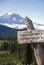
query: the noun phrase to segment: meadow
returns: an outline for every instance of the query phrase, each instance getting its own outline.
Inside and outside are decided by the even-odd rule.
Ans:
[[[0,65],[27,65],[28,64],[28,65],[37,65],[35,58],[34,53],[32,49],[29,49],[29,51],[31,51],[31,54],[30,53],[29,54],[27,54],[27,44],[22,44],[22,45],[20,45],[17,43],[17,39],[16,38],[7,38],[7,39],[3,39],[3,40],[2,39],[0,40]],[[42,52],[44,53],[44,43],[41,44]],[[29,56],[29,58],[27,58],[27,55]],[[31,50],[32,50],[32,51]]]

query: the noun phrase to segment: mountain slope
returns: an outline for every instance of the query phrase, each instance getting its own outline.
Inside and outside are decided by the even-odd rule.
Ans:
[[[18,29],[22,29],[26,27],[25,22],[23,17],[22,17],[18,14],[12,13],[10,12],[2,16],[0,16],[0,24],[8,27]],[[44,29],[44,28],[43,24],[41,27],[41,24],[38,24],[33,22],[33,24],[36,30],[37,29]]]
[[[19,30],[25,30],[26,24],[25,26],[24,17],[23,19],[20,15],[12,13],[13,14],[7,14],[9,13],[6,14],[2,16],[0,16],[0,37],[6,38],[9,37],[16,37],[18,29]]]
[[[5,38],[13,37],[17,37],[17,31],[24,30],[26,30],[26,28],[22,29],[15,29],[11,28],[1,25],[0,26],[0,37]]]
[[[13,28],[15,28],[20,29],[21,26],[21,28],[22,30],[22,26],[24,28],[27,26],[24,27],[25,24],[24,19],[24,18],[17,14],[14,14],[14,13],[10,15],[8,13],[0,17],[0,24],[3,25]],[[20,25],[20,26],[19,26],[19,25]]]

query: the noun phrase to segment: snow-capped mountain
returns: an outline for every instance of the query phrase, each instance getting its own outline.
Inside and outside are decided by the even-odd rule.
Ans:
[[[11,13],[13,12],[8,12],[8,13],[2,16],[0,16],[0,24],[8,27],[18,29],[22,29],[26,27],[25,22],[23,16],[22,18],[19,14]],[[39,25],[33,22],[33,24],[36,30],[37,29],[44,29],[44,26]]]
[[[6,38],[4,39],[11,37],[17,37],[17,31],[26,30],[25,26],[26,27],[24,20],[25,19],[20,16],[20,15],[12,13],[13,14],[8,13],[2,16],[0,16],[0,38]]]
[[[17,31],[21,30],[19,31],[23,30],[26,30],[26,26],[25,23],[24,18],[17,14],[12,13],[8,13],[2,16],[0,16],[0,37],[4,38],[15,37],[17,36]],[[37,24],[33,22],[34,28],[37,29],[44,29],[44,25],[41,26],[41,24]]]
[[[21,29],[26,27],[24,20],[24,18],[17,14],[14,13],[10,14],[12,13],[8,13],[0,17],[0,24],[3,25],[7,26],[12,28]]]

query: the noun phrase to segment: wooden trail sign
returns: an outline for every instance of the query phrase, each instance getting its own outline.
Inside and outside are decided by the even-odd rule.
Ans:
[[[44,30],[29,30],[27,31],[18,31],[18,36],[17,34],[18,38],[18,42],[19,44],[30,43],[35,43],[40,42],[38,43],[44,42]]]
[[[27,27],[27,31],[19,31],[18,34],[18,43],[22,44],[23,43],[32,43],[32,45],[34,52],[35,57],[38,65],[44,65],[44,59],[41,48],[40,44],[37,42],[44,42],[44,30],[35,30],[32,22],[28,17],[25,17],[25,23]],[[35,43],[37,44],[34,44]]]
[[[44,65],[44,58],[42,52],[41,47],[39,43],[35,44],[32,43],[32,45],[34,52],[35,57],[38,65]],[[27,17],[25,17],[25,23],[27,27],[27,30],[35,30],[35,29],[31,20]]]

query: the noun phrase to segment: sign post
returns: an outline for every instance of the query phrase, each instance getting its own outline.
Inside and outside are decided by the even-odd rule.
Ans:
[[[41,47],[39,43],[34,44],[32,43],[33,48],[35,57],[36,57],[37,64],[40,65],[44,65],[43,55],[42,52]],[[28,30],[35,30],[32,22],[28,17],[25,17],[25,22]]]
[[[25,22],[27,27],[27,31],[19,31],[18,34],[18,43],[22,44],[25,43],[31,43],[33,48],[35,57],[38,65],[44,65],[44,60],[41,48],[40,43],[43,42],[44,42],[44,30],[35,30],[32,22],[28,17],[25,17]]]

